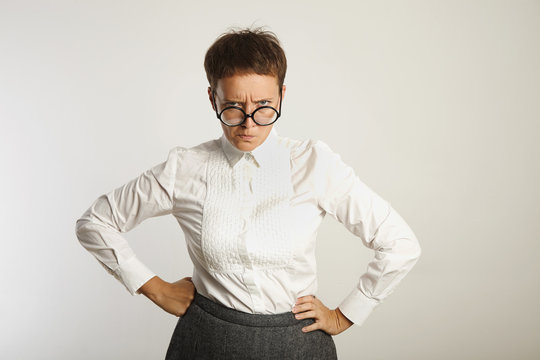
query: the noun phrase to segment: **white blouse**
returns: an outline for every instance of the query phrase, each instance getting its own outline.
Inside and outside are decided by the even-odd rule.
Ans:
[[[419,258],[421,250],[413,231],[394,209],[360,180],[349,166],[322,141],[310,140],[301,141],[279,136],[274,127],[265,142],[250,152],[241,152],[223,136],[191,148],[177,147],[170,150],[167,160],[146,171],[126,184],[98,198],[76,223],[76,234],[81,244],[134,296],[142,285],[156,275],[139,260],[121,233],[129,231],[147,218],[171,214],[175,217],[184,233],[188,251],[194,266],[192,280],[199,293],[225,306],[249,313],[272,314],[290,311],[298,297],[317,293],[315,250],[317,230],[326,214],[330,214],[361,240],[366,247],[374,250],[374,256],[358,283],[339,305],[343,314],[357,325],[361,325],[377,304],[390,294]]]

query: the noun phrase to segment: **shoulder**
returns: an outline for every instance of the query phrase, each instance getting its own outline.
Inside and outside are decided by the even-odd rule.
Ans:
[[[288,148],[291,154],[291,160],[296,162],[309,161],[321,161],[325,159],[328,159],[337,155],[326,142],[319,139],[308,138],[302,140],[279,136],[278,140],[281,145]]]
[[[178,176],[192,176],[204,172],[210,153],[220,148],[217,142],[215,139],[207,141],[195,146],[190,147],[182,146],[177,146],[170,148],[166,161],[154,167],[153,172],[158,173],[167,170],[171,173],[175,173]]]
[[[218,139],[212,139],[192,147],[180,146],[175,146],[169,150],[169,157],[174,157],[185,161],[190,160],[198,160],[207,158],[210,153],[219,149],[219,144]]]

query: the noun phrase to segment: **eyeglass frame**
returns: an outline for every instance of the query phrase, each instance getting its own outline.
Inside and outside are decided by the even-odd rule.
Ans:
[[[275,108],[271,106],[262,106],[255,109],[251,114],[247,114],[241,107],[235,106],[228,106],[223,109],[218,114],[217,106],[215,98],[216,98],[215,90],[212,88],[212,98],[217,118],[225,125],[231,127],[239,126],[245,123],[248,117],[252,119],[254,123],[260,126],[268,126],[273,124],[279,119],[281,115],[282,97],[282,90],[280,89],[279,111]],[[265,108],[270,108],[277,113],[277,117],[271,123],[265,124],[261,124],[256,121],[253,116],[257,111]],[[221,117],[224,111],[228,110],[230,109],[236,109],[241,111],[244,115],[244,119],[239,123],[235,125],[231,125],[226,123]]]

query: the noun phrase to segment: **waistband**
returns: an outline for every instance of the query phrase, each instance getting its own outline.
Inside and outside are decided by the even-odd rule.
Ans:
[[[196,292],[193,302],[206,312],[222,320],[233,323],[245,326],[264,327],[280,327],[296,325],[303,321],[295,318],[292,311],[278,314],[255,314],[247,313],[230,308],[215,302]]]

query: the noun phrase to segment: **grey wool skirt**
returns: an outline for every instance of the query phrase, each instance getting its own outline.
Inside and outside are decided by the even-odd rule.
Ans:
[[[336,350],[332,336],[321,330],[304,333],[301,329],[315,321],[311,319],[296,320],[292,312],[273,315],[251,314],[238,311],[219,304],[195,292],[195,298],[184,315],[180,317],[174,330],[166,354],[166,360],[227,359],[255,359],[259,360],[270,359],[277,359],[282,360],[293,359],[328,360],[337,359]]]

